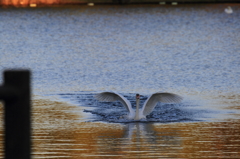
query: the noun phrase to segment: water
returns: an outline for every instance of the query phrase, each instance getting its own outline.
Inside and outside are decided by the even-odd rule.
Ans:
[[[30,9],[26,8],[9,8],[0,10],[0,56],[0,71],[11,68],[28,68],[32,69],[33,107],[33,158],[167,158],[240,158],[239,140],[240,122],[239,118],[240,64],[240,47],[239,43],[240,31],[240,5],[232,5],[233,14],[225,14],[224,9],[229,5],[225,4],[211,5],[194,5],[160,6],[155,5],[139,6],[114,6],[39,8]],[[134,103],[134,94],[139,93],[143,95],[142,102],[152,93],[160,91],[172,92],[184,97],[183,102],[177,105],[167,105],[160,102],[155,110],[147,117],[147,121],[139,122],[124,121],[120,117],[127,113],[118,102],[110,103],[100,103],[94,99],[94,94],[107,90],[113,90],[121,93]]]

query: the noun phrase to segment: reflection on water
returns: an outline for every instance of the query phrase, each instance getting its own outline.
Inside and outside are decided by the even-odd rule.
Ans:
[[[129,159],[131,157],[133,158],[137,156],[140,157],[154,157],[161,156],[161,154],[168,153],[168,151],[171,151],[171,155],[168,157],[177,157],[176,155],[178,152],[181,145],[181,138],[180,140],[179,135],[178,131],[169,132],[165,131],[160,131],[162,132],[156,131],[157,126],[152,123],[139,123],[135,122],[137,123],[131,123],[127,124],[124,130],[124,134],[123,141],[127,148],[130,148],[128,149],[124,149],[127,151],[132,150],[134,151],[133,156],[129,155]]]
[[[224,12],[225,4],[223,5],[202,5],[170,7],[123,7],[112,7],[76,8],[78,7],[52,9],[38,8],[33,10],[23,9],[9,9],[1,10],[0,25],[2,30],[0,39],[2,43],[1,47],[0,70],[8,68],[31,68],[33,72],[33,94],[43,95],[54,92],[58,93],[84,91],[97,91],[112,90],[124,93],[141,93],[148,94],[159,91],[173,92],[185,96],[188,101],[191,95],[196,98],[196,105],[184,103],[184,109],[175,107],[174,111],[156,111],[157,117],[161,117],[159,121],[166,120],[162,113],[176,122],[170,122],[122,123],[94,122],[88,122],[96,119],[94,115],[83,112],[84,109],[91,110],[94,103],[87,98],[76,97],[77,102],[84,99],[89,104],[78,106],[55,100],[38,99],[34,95],[33,108],[33,158],[155,158],[240,158],[240,122],[239,79],[240,71],[239,40],[240,34],[239,29],[240,23],[239,18],[240,12],[239,5],[233,5],[234,13],[230,15]],[[179,114],[191,111],[191,118],[198,119],[199,112],[208,115],[203,122],[196,120],[179,120]],[[2,124],[0,124],[0,157],[3,158],[3,135]],[[113,112],[118,108],[114,107]]]
[[[42,99],[34,99],[33,109],[33,158],[121,158],[240,158],[240,119],[236,118],[229,118],[221,121],[195,122],[159,123],[144,123],[138,122],[121,124],[115,123],[91,122],[83,122],[87,114],[83,112],[82,108],[62,102],[58,102]],[[240,107],[240,102],[235,98],[225,96],[221,97],[221,101],[227,101],[232,98],[233,108],[228,105],[233,112]],[[0,152],[1,159],[3,157],[3,151]],[[3,132],[1,126],[1,142]],[[234,116],[239,116],[240,114],[235,113]],[[223,102],[218,104],[227,104]],[[0,148],[2,149],[2,142]]]

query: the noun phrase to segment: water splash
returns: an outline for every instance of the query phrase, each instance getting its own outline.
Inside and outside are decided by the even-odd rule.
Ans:
[[[127,111],[123,105],[119,101],[113,102],[101,102],[97,101],[94,97],[97,93],[91,93],[81,92],[75,93],[62,93],[57,95],[61,98],[71,102],[77,105],[85,108],[83,112],[88,113],[94,116],[87,121],[92,122],[100,121],[105,122],[122,123],[141,122],[158,122],[162,123],[177,122],[186,122],[199,121],[207,120],[211,113],[217,114],[217,112],[209,109],[201,108],[200,102],[196,105],[196,101],[192,101],[187,99],[182,102],[183,103],[177,104],[170,104],[158,103],[153,112],[146,116],[146,119],[141,119],[140,121],[128,120],[123,117],[127,115]],[[136,109],[135,98],[135,94],[131,93],[125,93],[124,96],[129,100],[132,105],[133,109]],[[147,98],[146,94],[140,98],[140,105],[141,107]]]

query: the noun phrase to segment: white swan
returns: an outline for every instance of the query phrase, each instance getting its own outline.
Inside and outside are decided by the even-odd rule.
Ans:
[[[233,12],[232,8],[229,6],[226,8],[225,7],[225,12],[228,14],[232,14]]]
[[[169,103],[179,103],[181,102],[183,98],[181,96],[171,93],[162,93],[158,92],[151,95],[145,102],[141,110],[139,109],[140,95],[138,94],[136,94],[136,114],[132,108],[130,101],[128,100],[120,94],[119,94],[115,92],[103,92],[98,94],[94,97],[98,100],[102,102],[110,102],[119,101],[124,105],[128,112],[128,115],[125,117],[128,119],[132,119],[136,120],[145,119],[147,115],[151,113],[157,104],[158,102]]]

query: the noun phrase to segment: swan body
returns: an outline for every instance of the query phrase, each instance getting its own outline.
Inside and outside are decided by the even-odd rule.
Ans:
[[[225,7],[225,12],[228,14],[232,14],[233,12],[232,8],[229,6],[226,8]]]
[[[153,94],[147,99],[143,105],[142,109],[139,108],[140,99],[140,95],[138,94],[136,94],[136,112],[134,111],[130,102],[130,101],[120,94],[115,92],[103,92],[98,94],[94,97],[98,100],[102,102],[109,102],[120,101],[125,108],[127,109],[128,113],[129,114],[125,117],[128,119],[132,120],[132,119],[136,120],[145,119],[147,115],[149,115],[153,110],[157,104],[158,102],[169,103],[179,103],[181,102],[183,98],[181,96],[171,93],[164,93],[158,92]]]

